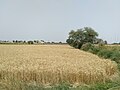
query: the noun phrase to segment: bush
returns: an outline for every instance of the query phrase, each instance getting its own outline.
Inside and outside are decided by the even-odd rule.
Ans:
[[[120,63],[120,51],[116,50],[114,51],[113,52],[110,58],[110,59],[118,63]]]
[[[104,49],[103,49],[99,51],[97,55],[100,57],[102,57],[106,59],[111,58],[111,57],[114,52],[110,50]]]
[[[85,43],[87,44],[83,44],[81,48],[82,50],[92,52],[90,53],[96,54],[100,57],[107,59],[110,59],[118,63],[120,63],[120,50],[118,49],[113,49],[115,48],[111,49],[107,48],[103,45],[101,44],[98,45],[100,46],[94,46],[94,45],[90,43]]]
[[[32,41],[28,41],[28,44],[34,44],[34,42]]]
[[[106,59],[110,59],[118,63],[120,63],[120,51],[116,50],[111,50],[103,49],[101,50],[96,54],[100,57],[102,57]]]
[[[101,49],[97,47],[93,46],[95,47],[90,48],[89,51],[90,52],[94,54],[97,54]]]
[[[87,51],[91,49],[91,48],[95,48],[93,47],[95,46],[90,43],[85,43],[87,44],[83,44],[81,48],[82,50]]]

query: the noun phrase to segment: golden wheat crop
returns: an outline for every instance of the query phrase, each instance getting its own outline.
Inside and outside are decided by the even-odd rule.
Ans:
[[[0,80],[7,80],[8,78],[20,80],[30,82],[36,82],[42,84],[55,84],[59,83],[63,81],[73,84],[89,83],[104,82],[107,80],[114,79],[112,78],[117,76],[117,64],[109,60],[101,59],[97,56],[90,53],[85,52],[77,49],[75,49],[67,45],[0,45]]]

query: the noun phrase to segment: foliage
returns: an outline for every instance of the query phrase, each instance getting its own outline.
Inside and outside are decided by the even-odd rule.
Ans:
[[[83,44],[83,47],[82,45],[81,50],[87,51],[93,53],[94,54],[98,54],[98,52],[100,52],[102,48],[100,45],[100,47],[96,46],[95,45],[90,43],[85,43],[87,44]]]
[[[114,61],[117,61],[115,62],[120,63],[120,51],[116,50],[114,51],[113,52],[110,58],[111,59]]]
[[[100,57],[102,57],[106,59],[112,58],[111,57],[114,52],[106,49],[103,49],[99,51],[97,55]]]
[[[95,46],[91,48],[88,50],[88,51],[94,54],[97,54],[101,49]]]
[[[28,41],[28,44],[33,44],[35,42],[31,41]]]
[[[47,86],[41,85],[34,83],[30,83],[21,81],[13,80],[15,81],[6,82],[10,84],[6,86],[3,86],[5,85],[0,83],[0,90],[119,90],[120,88],[120,82],[119,80],[114,82],[108,81],[110,82],[100,83],[93,84],[87,85],[85,84],[74,87],[74,85],[70,85],[69,83],[65,83],[65,82],[57,84],[58,85],[51,86]]]
[[[106,59],[110,59],[118,63],[120,63],[120,51],[118,50],[112,50],[105,48],[107,49],[102,49],[96,54],[100,57],[102,57]]]
[[[93,30],[93,29],[89,27],[85,27],[81,29],[79,29],[76,31],[72,30],[69,34],[69,36],[67,40],[66,41],[68,44],[76,48],[80,48],[79,49],[81,48],[83,44],[88,43],[94,43],[94,40],[95,42],[97,35],[98,37],[98,33]]]
[[[107,59],[110,59],[118,63],[120,63],[120,47],[116,47],[112,46],[114,47],[110,46],[109,47],[104,45],[105,44],[100,44],[97,46],[89,44],[84,44],[81,49],[85,51],[87,51],[97,55],[100,57]]]
[[[94,46],[90,43],[86,43],[82,45],[81,49],[85,51],[87,51],[92,48],[94,48]]]

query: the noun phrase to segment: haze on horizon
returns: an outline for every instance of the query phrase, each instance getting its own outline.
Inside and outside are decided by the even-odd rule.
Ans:
[[[103,38],[101,39],[106,40],[110,43],[116,42],[120,42],[120,9],[120,0],[0,0],[0,40],[33,40],[38,39],[36,40],[55,41],[60,41],[65,42],[67,38],[70,31],[70,30],[74,30],[85,27],[90,27],[94,29],[95,31],[99,33],[99,38]]]

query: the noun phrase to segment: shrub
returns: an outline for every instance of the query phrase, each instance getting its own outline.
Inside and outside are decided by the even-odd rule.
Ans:
[[[85,43],[87,44],[83,44],[81,48],[82,50],[87,51],[91,49],[91,48],[95,48],[93,47],[95,46],[90,43]]]
[[[120,51],[116,50],[113,50],[103,49],[101,50],[96,54],[100,57],[102,57],[106,59],[110,59],[118,63],[120,63]]]
[[[110,58],[111,59],[114,61],[117,61],[115,62],[120,63],[120,51],[116,50],[114,51],[113,52]]]
[[[90,48],[89,51],[90,52],[94,54],[97,54],[101,49],[97,47],[93,46],[95,47]]]
[[[99,51],[98,54],[99,57],[102,57],[106,59],[111,58],[111,57],[114,52],[110,50],[104,49],[103,49]]]
[[[34,44],[34,42],[32,41],[28,41],[28,44]]]

